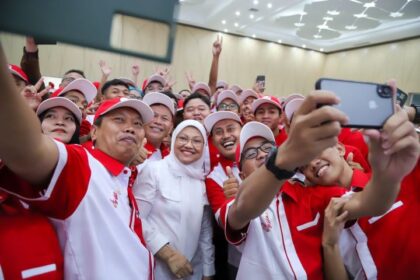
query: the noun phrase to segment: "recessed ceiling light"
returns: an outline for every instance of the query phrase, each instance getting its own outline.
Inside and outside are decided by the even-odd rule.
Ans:
[[[322,48],[320,48],[320,51],[323,52],[325,50]]]
[[[294,23],[295,26],[298,27],[302,27],[306,24],[299,22],[298,23]]]
[[[317,39],[323,38],[322,37],[322,36],[317,34],[312,36]]]
[[[317,28],[320,29],[328,29],[330,28],[326,25],[324,24],[322,25],[318,25]]]
[[[332,11],[328,10],[327,13],[329,15],[335,16],[340,14],[340,12],[336,10],[330,10]]]
[[[302,48],[306,48],[306,45],[304,44],[303,43]]]
[[[249,17],[251,19],[255,18],[254,17],[254,14],[250,14]]]
[[[271,9],[272,7],[272,3],[268,3],[267,6],[267,8]]]
[[[259,3],[259,1],[258,0],[254,0],[253,3],[254,5],[258,5]]]
[[[334,19],[331,17],[323,17],[323,20],[327,21],[331,21]]]
[[[225,25],[226,24],[226,20],[222,20],[221,23]]]
[[[349,25],[344,27],[348,30],[353,30],[357,29],[357,26],[353,25]]]
[[[235,27],[238,27],[239,25],[236,21],[234,24]]]
[[[276,41],[280,44],[282,43],[282,40],[280,40]]]
[[[397,12],[392,12],[394,13],[390,13],[390,16],[394,18],[403,16],[403,13]]]
[[[227,33],[228,33],[228,29],[224,29],[224,32]]]
[[[240,16],[240,11],[236,11],[235,14],[236,16]]]
[[[376,6],[375,2],[371,2],[369,3],[365,3],[363,6],[366,8],[372,8]]]
[[[359,18],[366,18],[367,16],[367,14],[361,13],[359,14],[354,14],[354,17]]]
[[[254,34],[251,35],[253,36],[251,37],[256,38],[256,35]]]

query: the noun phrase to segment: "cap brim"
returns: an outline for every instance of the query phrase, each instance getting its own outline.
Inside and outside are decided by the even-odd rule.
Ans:
[[[258,96],[257,93],[255,91],[248,89],[243,91],[241,91],[243,92],[239,95],[238,100],[241,105],[248,97],[255,97],[257,100]]]
[[[175,115],[175,107],[173,102],[172,99],[165,95],[161,93],[157,92],[150,92],[144,96],[143,100],[147,105],[151,106],[155,104],[159,104],[163,105],[169,109],[172,115]]]
[[[36,113],[38,115],[40,115],[46,111],[52,108],[59,107],[63,107],[67,109],[74,114],[74,115],[79,123],[79,125],[82,121],[82,113],[77,106],[77,105],[68,99],[63,97],[52,97],[42,102],[38,107]]]
[[[85,97],[85,98],[88,104],[89,103],[94,100],[95,97],[97,93],[97,90],[95,86],[89,80],[83,79],[76,79],[70,83],[65,87],[63,89],[59,95],[60,96],[64,94],[69,91],[74,90],[80,91]]]
[[[110,107],[99,116],[101,116],[108,113],[113,110],[120,108],[131,108],[135,110],[139,113],[142,118],[144,124],[146,124],[152,121],[154,117],[154,114],[152,110],[149,105],[148,105],[144,102],[137,99],[131,99],[121,98],[119,103],[116,104]]]
[[[245,145],[251,138],[258,137],[262,137],[269,141],[275,142],[275,138],[270,128],[264,124],[256,121],[253,121],[246,123],[242,128],[240,135],[240,150],[239,161]]]
[[[150,83],[155,82],[157,82],[161,84],[163,86],[165,86],[166,82],[166,80],[160,75],[153,75],[149,77],[147,83],[146,88]]]
[[[228,120],[228,119],[236,121],[241,124],[242,124],[242,122],[239,116],[235,113],[227,111],[218,111],[220,112],[215,112],[211,114],[204,119],[204,125],[208,133],[212,133],[211,132],[213,128],[216,123],[222,120]]]
[[[226,99],[231,99],[235,101],[235,102],[239,104],[238,98],[237,96],[233,91],[229,90],[224,90],[218,94],[217,99],[216,106],[219,106],[222,101]]]
[[[285,106],[284,111],[288,120],[290,121],[292,116],[293,116],[294,112],[298,110],[304,101],[304,99],[302,98],[295,98],[287,103]]]
[[[281,112],[282,110],[281,105],[269,99],[261,98],[260,98],[256,100],[252,103],[252,111],[254,115],[256,110],[256,109],[262,105],[267,103],[276,106]]]

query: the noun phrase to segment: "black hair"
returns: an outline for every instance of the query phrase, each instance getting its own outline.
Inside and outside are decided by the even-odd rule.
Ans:
[[[101,91],[103,95],[104,93],[109,87],[119,85],[126,87],[129,91],[129,85],[127,83],[120,79],[115,79],[108,81],[102,86]]]
[[[209,108],[210,110],[211,106],[211,103],[209,98],[200,94],[200,93],[195,92],[190,95],[184,100],[184,104],[183,107],[185,108],[189,102],[193,99],[199,99],[203,101]]]
[[[85,76],[85,74],[82,70],[76,69],[72,69],[68,70],[68,71],[64,73],[64,76],[68,74],[73,72],[76,73],[80,74],[83,78],[87,78]]]
[[[73,113],[71,113],[74,119],[75,124],[76,128],[74,133],[71,138],[69,142],[64,144],[80,144],[79,135],[80,137],[80,125],[76,117]],[[39,115],[38,117],[41,123],[42,123],[45,118],[45,116],[51,108],[50,108]]]

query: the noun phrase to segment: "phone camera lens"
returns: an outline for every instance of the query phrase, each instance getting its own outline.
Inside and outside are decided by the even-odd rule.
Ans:
[[[389,86],[385,85],[379,85],[377,89],[377,91],[379,96],[384,98],[388,98],[392,96],[392,90]]]

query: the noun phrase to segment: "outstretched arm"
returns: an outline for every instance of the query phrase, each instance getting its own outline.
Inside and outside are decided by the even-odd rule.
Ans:
[[[216,92],[216,88],[218,76],[218,69],[219,57],[222,50],[223,37],[218,35],[216,40],[213,44],[212,53],[213,53],[213,57],[211,66],[209,79],[209,83],[208,83],[211,90],[212,95]]]

